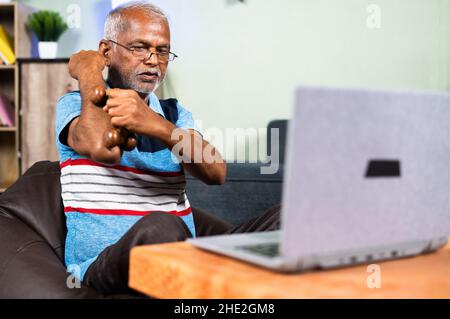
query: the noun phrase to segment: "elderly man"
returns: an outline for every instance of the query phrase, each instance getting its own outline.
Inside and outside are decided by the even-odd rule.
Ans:
[[[176,99],[159,100],[153,92],[164,78],[168,64],[177,56],[170,51],[170,32],[167,18],[160,9],[147,3],[133,2],[110,12],[106,20],[104,38],[100,42],[98,51],[82,51],[72,56],[69,65],[70,73],[80,81],[80,92],[69,93],[58,99],[56,120],[57,144],[60,158],[62,195],[66,215],[67,231],[65,254],[66,265],[73,275],[88,285],[106,293],[130,292],[128,285],[129,252],[132,246],[184,240],[189,237],[228,233],[274,230],[279,228],[279,208],[275,207],[256,219],[236,227],[198,210],[192,211],[185,192],[184,170],[208,184],[223,184],[226,176],[226,166],[218,151],[199,134],[191,113],[179,104]],[[105,65],[109,70],[106,84],[105,99],[94,102],[94,79],[98,79]],[[123,130],[118,135],[114,130]]]

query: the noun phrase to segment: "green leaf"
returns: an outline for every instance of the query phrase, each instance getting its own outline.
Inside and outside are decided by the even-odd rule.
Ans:
[[[58,12],[46,10],[44,10],[33,13],[28,19],[27,25],[36,35],[39,41],[58,41],[59,37],[69,28],[65,22]]]
[[[39,40],[41,40],[43,37],[43,32],[42,27],[37,17],[33,16],[28,20],[28,26],[36,35]]]

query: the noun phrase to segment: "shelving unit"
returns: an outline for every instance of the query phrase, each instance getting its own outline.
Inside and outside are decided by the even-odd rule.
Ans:
[[[10,185],[14,183],[19,176],[19,162],[20,158],[19,147],[19,131],[18,127],[19,119],[18,105],[19,97],[19,84],[18,80],[19,70],[17,64],[11,65],[0,65],[0,93],[6,96],[13,103],[15,111],[15,127],[0,128],[0,193],[7,189]],[[25,23],[28,16],[32,11],[31,8],[21,4],[13,3],[0,4],[0,23],[12,39],[16,58],[23,57],[31,57],[31,42],[26,31]]]
[[[0,70],[10,70],[10,69],[12,70],[16,67],[13,65],[0,65]]]
[[[21,139],[19,150],[21,154],[20,167],[20,174],[24,173],[28,169],[35,163],[43,160],[58,161],[58,155],[56,145],[55,120],[56,104],[58,99],[65,93],[78,89],[78,82],[70,77],[68,73],[68,63],[69,59],[62,58],[58,59],[19,59],[19,83],[21,90],[19,98],[20,120],[20,124],[19,128]]]

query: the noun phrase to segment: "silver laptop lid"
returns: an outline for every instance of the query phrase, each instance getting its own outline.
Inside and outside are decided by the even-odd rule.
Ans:
[[[434,92],[391,92],[322,88],[302,87],[297,90],[295,107],[289,129],[287,163],[283,193],[282,238],[282,253],[286,256],[298,257],[350,251],[445,236],[450,233],[450,94]]]

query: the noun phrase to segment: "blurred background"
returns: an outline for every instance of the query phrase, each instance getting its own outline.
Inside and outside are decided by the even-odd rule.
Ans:
[[[163,97],[175,97],[194,114],[202,129],[215,128],[225,133],[227,128],[260,129],[258,134],[249,135],[243,147],[231,152],[219,147],[229,161],[246,159],[248,147],[258,144],[265,149],[265,129],[271,120],[289,118],[293,104],[295,87],[299,85],[316,85],[394,89],[450,90],[450,0],[222,0],[151,0],[150,2],[162,8],[169,17],[172,33],[172,50],[180,57],[170,64],[168,75],[160,91]],[[58,12],[68,25],[68,30],[59,38],[57,58],[65,58],[82,49],[96,49],[103,34],[103,26],[107,13],[114,7],[128,1],[94,0],[20,0],[12,2],[39,10],[53,10]],[[36,42],[31,49],[36,56]],[[21,42],[30,40],[21,37]]]
[[[294,88],[300,84],[386,88],[450,90],[450,0],[247,0],[243,2],[230,0],[153,0],[149,2],[159,6],[169,15],[172,33],[172,49],[181,57],[170,66],[168,80],[164,88],[166,94],[176,97],[201,120],[205,127],[265,127],[272,118],[288,118],[292,108]],[[111,7],[128,1],[86,0],[30,0],[20,1],[37,8],[57,10],[66,18],[73,19],[79,13],[79,26],[76,22],[61,38],[58,56],[67,57],[81,49],[96,49],[102,36],[104,19]],[[379,26],[375,19],[379,9]]]

